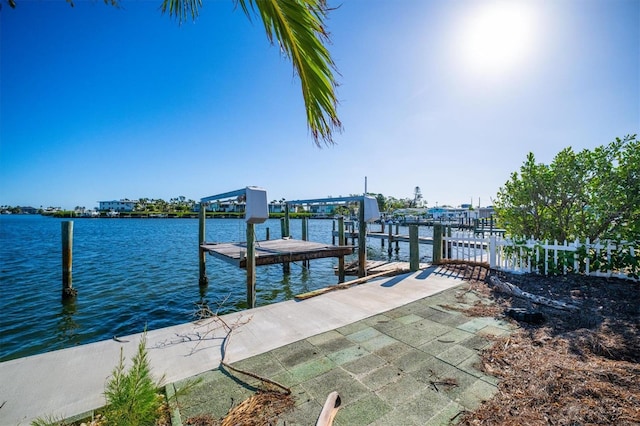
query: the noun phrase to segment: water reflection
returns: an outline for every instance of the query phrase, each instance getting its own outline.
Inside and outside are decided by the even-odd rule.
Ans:
[[[62,303],[62,308],[59,317],[56,336],[58,341],[70,344],[79,344],[80,342],[78,331],[79,325],[74,319],[77,309],[76,301],[74,297],[73,299],[64,300]]]

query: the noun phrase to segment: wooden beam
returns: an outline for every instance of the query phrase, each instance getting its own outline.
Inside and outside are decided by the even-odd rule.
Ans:
[[[294,297],[297,299],[302,300],[317,296],[332,291],[336,290],[345,289],[355,285],[361,284],[370,280],[376,278],[397,273],[397,270],[388,270],[382,272],[359,278],[336,285],[323,288],[306,293],[301,294]]]

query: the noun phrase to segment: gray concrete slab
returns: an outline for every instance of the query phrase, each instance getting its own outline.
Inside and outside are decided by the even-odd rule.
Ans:
[[[320,333],[238,362],[232,366],[253,372],[291,388],[294,407],[279,415],[277,425],[314,425],[328,394],[336,390],[343,402],[334,421],[334,426],[373,425],[426,425],[430,426],[454,424],[465,411],[475,409],[497,391],[498,379],[477,370],[481,349],[490,343],[484,330],[511,332],[515,325],[493,318],[471,318],[456,309],[448,310],[448,306],[460,305],[473,299],[462,284],[441,292],[365,318],[341,327]],[[215,392],[207,383],[200,385],[191,378],[169,385],[177,392],[176,412],[183,425],[193,416],[207,416],[213,419],[221,419],[243,400],[239,395],[255,395],[257,381],[254,377],[232,374],[237,380],[226,379],[217,382]],[[214,370],[201,375],[207,378],[220,370]],[[220,406],[220,400],[229,401],[234,398],[232,403]]]
[[[458,279],[442,273],[436,267],[418,272],[370,282],[345,290],[336,291],[304,301],[289,301],[222,316],[222,320],[234,329],[226,356],[226,361],[235,362],[282,347],[305,338],[345,327],[358,321],[432,295],[460,283]],[[129,336],[119,336],[120,342],[113,340],[99,342],[0,363],[0,425],[28,425],[33,419],[45,417],[66,418],[101,407],[105,402],[103,394],[105,384],[113,369],[117,365],[121,349],[127,360],[133,357],[142,333]],[[157,378],[164,376],[165,382],[172,383],[218,368],[221,358],[221,346],[226,333],[222,322],[210,319],[147,332],[147,346],[153,371]],[[301,368],[298,373],[303,379],[307,371]],[[329,367],[323,364],[313,368]]]

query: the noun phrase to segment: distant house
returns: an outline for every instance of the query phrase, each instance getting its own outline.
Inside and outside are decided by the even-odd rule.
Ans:
[[[316,216],[324,217],[325,216],[330,216],[334,215],[336,207],[335,205],[323,204],[314,204],[309,206],[309,212]]]
[[[112,201],[99,201],[99,210],[102,211],[128,212],[133,212],[134,208],[137,201],[125,200],[114,200]]]
[[[38,209],[28,206],[30,207],[20,207],[20,212],[23,214],[36,214],[38,213]]]
[[[269,213],[284,213],[285,211],[285,205],[286,204],[277,202],[275,203],[269,203],[268,205]]]

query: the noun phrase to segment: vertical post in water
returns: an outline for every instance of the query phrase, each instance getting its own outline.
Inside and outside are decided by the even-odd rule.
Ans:
[[[392,248],[393,236],[392,229],[393,227],[391,222],[390,221],[388,228],[388,256],[391,257],[392,255]]]
[[[285,203],[285,237],[290,237],[290,220],[289,203]]]
[[[270,240],[270,228],[268,227],[266,227],[266,238],[265,238],[267,241]]]
[[[286,230],[285,219],[284,217],[280,219],[281,227],[281,238],[284,239],[286,235]]]
[[[364,207],[364,198],[360,201],[359,208],[359,229],[358,242],[359,254],[358,277],[366,277],[366,265],[367,261],[366,252],[366,227]]]
[[[302,240],[304,241],[308,241],[308,219],[307,217],[303,217],[301,223],[302,221],[302,230],[301,228],[302,234]],[[303,260],[302,264],[304,268],[308,268],[309,266],[309,261],[307,260]]]
[[[400,225],[398,221],[396,224],[395,231],[396,235],[399,235],[399,229]],[[399,242],[400,241],[396,240],[396,244],[395,249],[396,252],[399,252]]]
[[[338,217],[338,243],[341,247],[345,245],[344,220],[344,217]],[[338,267],[339,283],[343,283],[345,280],[345,268],[344,255],[339,257],[338,263]],[[334,229],[335,227],[335,221],[334,223]]]
[[[290,236],[289,229],[289,203],[285,203],[285,215],[281,222],[282,226],[282,239],[287,238]],[[282,265],[283,265],[283,273],[287,274],[290,273],[290,262],[289,262],[284,261]]]
[[[308,236],[307,231],[308,230],[307,226],[308,218],[304,217],[303,217],[301,221],[302,223],[302,227],[301,232],[303,242],[308,240]]]
[[[336,238],[335,234],[336,228],[336,224],[335,220],[333,221],[332,222],[332,245],[336,246]]]
[[[199,243],[198,245],[199,253],[199,285],[202,287],[208,285],[208,278],[206,272],[206,251],[201,247],[205,242],[205,230],[206,208],[206,203],[200,203],[199,214],[199,235],[198,239]]]
[[[74,298],[77,294],[77,290],[73,289],[72,284],[73,233],[73,221],[64,221],[61,228],[62,232],[62,301]]]
[[[246,236],[247,241],[246,262],[247,284],[247,304],[249,308],[254,308],[256,299],[255,294],[256,277],[255,272],[256,265],[255,258],[255,225],[251,223],[247,223]]]
[[[410,271],[414,272],[415,271],[419,270],[419,242],[418,238],[419,230],[417,224],[410,224],[409,227],[409,236],[410,242],[409,246],[410,254]]]
[[[434,224],[433,229],[433,251],[432,264],[439,264],[442,259],[442,246],[443,228],[443,224]]]

